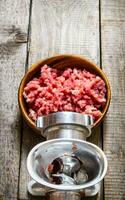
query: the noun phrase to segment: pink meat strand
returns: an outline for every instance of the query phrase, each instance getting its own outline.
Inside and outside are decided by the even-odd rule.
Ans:
[[[41,68],[40,76],[38,78],[34,78],[25,86],[23,94],[28,106],[29,112],[29,116],[35,121],[38,116],[45,115],[55,112],[60,111],[70,111],[77,112],[85,114],[89,114],[93,116],[94,120],[96,120],[102,115],[101,111],[105,105],[106,101],[106,88],[104,80],[100,77],[84,69],[83,70],[75,68],[68,68],[63,71],[52,68],[46,65]]]

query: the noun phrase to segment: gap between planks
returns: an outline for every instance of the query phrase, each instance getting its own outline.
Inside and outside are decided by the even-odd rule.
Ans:
[[[51,56],[55,53],[76,53],[87,56],[94,61],[99,64],[100,63],[99,36],[99,4],[98,0],[94,2],[92,0],[88,2],[81,0],[78,2],[75,0],[73,2],[64,0],[62,1],[58,0],[44,1],[39,1],[37,0],[32,2],[32,11],[30,32],[30,36],[27,57],[27,66],[35,62],[39,59],[46,57]],[[35,135],[25,123],[23,130],[22,146],[21,165],[20,172],[19,199],[28,199],[26,188],[27,181],[30,180],[26,170],[26,158],[29,151],[33,146],[43,139],[39,136]],[[101,128],[98,128],[95,133],[88,139],[101,146],[102,146],[102,137]],[[98,199],[102,200],[102,193]],[[76,33],[73,31],[76,26]],[[72,12],[71,16],[68,15]],[[91,42],[91,47],[89,46]],[[62,13],[61,8],[63,11]],[[40,13],[40,15],[37,14]]]

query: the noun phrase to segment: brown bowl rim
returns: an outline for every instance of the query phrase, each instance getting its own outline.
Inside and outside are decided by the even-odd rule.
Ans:
[[[24,118],[27,122],[29,126],[37,132],[40,133],[39,129],[35,126],[35,121],[34,123],[30,117],[29,117],[27,112],[26,111],[24,107],[23,98],[24,98],[23,95],[22,91],[23,91],[26,81],[30,73],[31,73],[41,64],[47,60],[52,59],[67,57],[67,58],[70,57],[83,59],[84,61],[96,68],[97,73],[101,74],[101,76],[105,82],[106,83],[107,91],[107,99],[105,107],[101,116],[98,120],[94,123],[93,128],[97,127],[102,121],[105,116],[109,106],[111,97],[111,89],[109,81],[106,75],[101,68],[92,61],[91,61],[87,58],[83,56],[74,54],[60,54],[62,55],[58,55],[43,59],[40,60],[30,66],[30,67],[22,79],[20,85],[19,84],[18,97],[18,102],[20,110]]]

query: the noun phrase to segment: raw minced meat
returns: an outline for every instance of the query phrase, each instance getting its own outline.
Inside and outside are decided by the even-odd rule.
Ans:
[[[41,68],[40,76],[38,78],[34,78],[25,86],[23,94],[28,106],[29,112],[29,116],[35,121],[38,116],[47,115],[47,114],[59,111],[70,111],[77,112],[85,114],[89,114],[93,116],[94,120],[96,120],[102,115],[101,111],[105,105],[106,101],[106,88],[104,80],[100,77],[95,74],[91,73],[85,69],[81,70],[74,67],[73,69],[69,68],[62,70],[52,68],[46,65]]]

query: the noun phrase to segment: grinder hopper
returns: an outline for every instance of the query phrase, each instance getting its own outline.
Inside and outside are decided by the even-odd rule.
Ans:
[[[37,127],[41,129],[43,136],[47,138],[48,141],[40,143],[33,148],[30,152],[27,159],[27,165],[28,171],[30,175],[34,181],[29,182],[28,187],[29,192],[34,195],[49,195],[50,199],[79,199],[83,196],[92,196],[96,194],[99,190],[99,183],[104,177],[106,173],[107,169],[107,160],[105,155],[101,149],[97,146],[84,140],[91,134],[91,128],[93,124],[92,116],[87,115],[83,115],[78,113],[68,112],[58,112],[50,115],[38,118],[37,123]],[[58,165],[57,170],[50,173],[49,166],[57,167],[53,164]],[[37,191],[35,190],[37,187]]]

